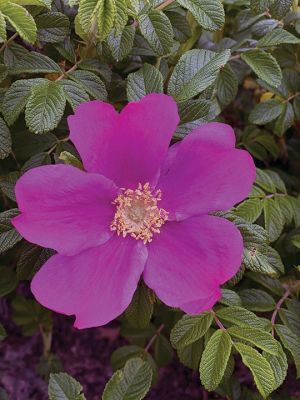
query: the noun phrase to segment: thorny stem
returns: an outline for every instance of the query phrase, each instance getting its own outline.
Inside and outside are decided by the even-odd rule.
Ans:
[[[18,33],[16,32],[1,46],[0,51],[1,54],[5,49],[18,35]]]
[[[215,321],[217,325],[221,330],[226,331],[226,329],[219,319],[216,314],[213,310],[211,310],[211,314],[212,314]]]
[[[144,349],[145,352],[148,352],[152,345],[161,333],[165,326],[164,324],[161,324],[159,328],[158,328],[156,332],[149,341],[148,343]]]
[[[291,294],[289,289],[286,289],[285,293],[284,294],[281,298],[277,303],[274,311],[271,318],[272,330],[272,335],[274,338],[275,332],[275,323],[278,312],[285,301],[289,296]]]

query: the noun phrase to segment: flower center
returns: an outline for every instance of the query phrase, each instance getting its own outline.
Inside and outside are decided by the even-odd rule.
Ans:
[[[143,184],[145,185],[139,184],[137,190],[127,189],[121,189],[122,193],[113,202],[116,206],[116,212],[110,227],[112,231],[116,231],[118,235],[125,237],[129,234],[137,240],[141,239],[144,243],[151,242],[154,233],[160,233],[160,227],[168,220],[168,212],[161,208],[158,208],[158,203],[161,199],[161,190],[151,191],[149,183]]]

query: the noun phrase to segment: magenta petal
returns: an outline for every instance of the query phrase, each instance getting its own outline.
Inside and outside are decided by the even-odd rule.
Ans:
[[[191,218],[178,222],[167,222],[162,228],[160,234],[155,236],[153,240],[148,246],[149,254],[144,273],[144,279],[147,285],[154,290],[158,297],[169,306],[178,307],[189,313],[196,314],[212,307],[220,296],[219,285],[224,283],[236,274],[240,266],[243,252],[243,242],[239,230],[230,222],[222,218],[211,216],[200,216]]]
[[[94,101],[81,104],[76,110],[75,115],[68,117],[70,136],[81,156],[86,170],[92,172],[98,172],[111,179],[120,187],[135,187],[140,183],[154,183],[164,158],[167,153],[168,147],[179,120],[176,103],[171,97],[161,94],[149,94],[139,101],[130,103],[124,108],[120,114],[116,113],[112,106],[100,101]]]
[[[198,215],[219,210],[226,210],[242,200],[249,194],[256,175],[255,165],[250,154],[246,151],[233,148],[234,142],[233,130],[227,125],[214,123],[199,128],[185,138],[166,159],[157,187],[162,190],[162,199],[160,206],[169,211],[169,220],[180,220],[193,215]]]
[[[118,190],[112,182],[101,175],[89,174],[71,166],[65,165],[50,165],[32,169],[24,174],[17,182],[15,190],[17,201],[21,214],[13,219],[12,223],[24,238],[41,246],[52,248],[65,255],[74,255],[89,247],[97,246],[110,238],[112,234],[110,226],[114,213],[113,199],[117,196]]]
[[[111,239],[101,246],[89,249],[73,257],[55,255],[49,260],[34,277],[31,284],[31,290],[38,301],[44,306],[57,312],[69,315],[76,315],[75,326],[79,329],[104,325],[118,316],[127,308],[135,291],[144,267],[147,256],[147,250],[143,243],[130,238],[120,238],[115,235]]]

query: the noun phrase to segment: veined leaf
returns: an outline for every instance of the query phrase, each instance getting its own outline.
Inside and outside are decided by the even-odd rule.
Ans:
[[[274,300],[272,296],[271,296],[266,292],[262,290],[258,289],[243,289],[238,293],[242,301],[243,306],[247,309],[254,311],[265,312],[274,310],[276,305]]]
[[[268,361],[273,371],[275,379],[275,385],[274,389],[276,389],[281,386],[284,381],[287,374],[288,367],[287,358],[285,353],[280,343],[278,343],[278,350],[276,355],[273,355],[269,353],[265,352],[262,353],[263,357]]]
[[[289,328],[284,325],[279,325],[278,323],[275,327],[276,332],[278,335],[284,347],[288,350],[289,350],[292,355],[295,362],[295,364],[297,372],[297,378],[299,378],[300,376],[300,340],[299,335],[292,332]]]
[[[6,22],[4,16],[0,10],[0,42],[2,43],[6,41],[7,39],[6,26]]]
[[[55,43],[64,41],[69,31],[69,24],[70,26],[69,20],[67,16],[61,13],[57,12],[49,12],[47,13],[43,13],[36,16],[35,19],[38,31],[37,32],[38,40],[48,43]]]
[[[198,370],[199,368],[200,361],[203,350],[203,343],[200,339],[199,341],[193,343],[185,347],[184,347],[177,349],[177,351],[178,357],[182,364],[194,370]]]
[[[224,330],[219,329],[212,335],[207,344],[204,350],[202,355],[199,369],[201,381],[204,386],[207,390],[211,391],[217,388],[221,381],[224,375],[231,352],[232,342],[229,334]]]
[[[49,400],[85,400],[85,397],[82,392],[83,390],[82,385],[72,377],[65,373],[59,373],[55,374],[51,373],[50,378],[48,390]]]
[[[265,329],[265,322],[260,318],[250,311],[244,308],[235,306],[231,306],[229,307],[225,307],[216,311],[218,318],[223,322],[243,327],[252,327],[258,329]]]
[[[237,215],[247,221],[252,223],[256,221],[261,214],[263,209],[263,202],[261,199],[257,198],[249,198],[243,202],[236,208],[235,213]]]
[[[146,95],[152,93],[163,93],[163,77],[159,70],[153,66],[149,64],[145,63],[142,68],[135,72],[128,75],[127,82],[127,96],[129,101],[136,101],[140,99]]]
[[[140,283],[138,287],[135,292],[131,302],[127,309],[125,314],[127,319],[131,325],[142,329],[148,326],[153,312],[153,303],[151,300],[150,288],[149,290],[144,283]]]
[[[265,226],[269,236],[271,242],[275,241],[280,235],[283,229],[284,225],[284,221],[281,210],[278,203],[273,199],[271,198],[265,198],[264,201],[264,210]]]
[[[247,342],[265,351],[270,354],[277,355],[279,349],[278,342],[274,339],[270,333],[257,329],[250,327],[239,327],[236,326],[228,328],[227,332],[232,336]]]
[[[187,52],[182,56],[176,65],[171,76],[168,87],[168,93],[174,97],[179,102],[185,101],[193,97],[202,92],[212,84],[217,79],[218,73],[222,67],[226,64],[230,56],[230,50],[225,50],[219,54],[209,50],[199,49],[195,49]]]
[[[11,248],[22,239],[21,235],[17,232],[11,224],[11,219],[19,214],[19,213],[18,209],[11,209],[0,213],[0,253],[2,253],[10,249]]]
[[[271,31],[261,38],[257,43],[257,47],[268,47],[275,46],[281,44],[298,44],[300,43],[300,39],[299,39],[288,31],[279,28]]]
[[[107,39],[107,43],[114,59],[118,62],[125,58],[130,52],[132,48],[135,34],[135,30],[133,26],[128,26],[123,29],[121,33],[117,34],[114,30],[109,34]]]
[[[3,119],[0,116],[0,159],[4,159],[5,158],[10,154],[11,150],[11,145],[12,145],[10,132],[9,129]]]
[[[92,72],[88,71],[78,70],[68,74],[68,77],[79,84],[85,91],[95,99],[106,100],[107,98],[107,93],[105,85],[101,79],[96,75]]]
[[[254,107],[250,113],[249,117],[249,121],[254,124],[263,125],[274,120],[275,119],[281,114],[284,108],[284,103],[276,99],[271,99],[264,102],[258,104]]]
[[[195,342],[205,335],[207,331],[212,323],[213,319],[212,314],[208,312],[200,314],[199,316],[193,316],[185,315],[176,323],[171,332],[170,340],[174,348],[178,349],[179,348],[185,347]]]
[[[84,102],[89,101],[89,97],[87,93],[83,90],[81,85],[77,82],[65,79],[59,81],[59,83],[63,88],[67,102],[71,105],[71,106],[74,112],[80,103]]]
[[[234,345],[236,349],[240,354],[242,358],[243,363],[251,370],[256,385],[263,398],[267,398],[271,392],[275,389],[276,385],[275,378],[273,371],[270,365],[266,359],[256,350],[249,346],[241,343],[235,343]]]
[[[259,49],[252,49],[242,53],[241,57],[250,67],[257,75],[260,78],[272,86],[277,87],[280,85],[282,78],[282,73],[280,68],[275,58],[270,54]]]
[[[47,81],[33,87],[32,89],[26,105],[25,115],[26,123],[30,130],[37,134],[46,133],[53,129],[57,126],[63,115],[66,102],[66,98],[62,86],[57,82]]]

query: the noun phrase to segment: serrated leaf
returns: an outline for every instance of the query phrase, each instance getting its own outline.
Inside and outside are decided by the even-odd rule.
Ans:
[[[35,79],[26,79],[18,80],[13,83],[5,94],[4,99],[2,106],[3,115],[8,125],[12,125],[17,119],[24,109],[32,88],[34,85],[39,84],[47,81],[41,78],[37,78]]]
[[[256,177],[255,184],[256,184],[266,191],[271,193],[275,193],[276,191],[276,187],[269,174],[264,170],[257,168],[256,171]]]
[[[217,388],[221,381],[223,377],[231,352],[232,342],[230,337],[228,333],[224,330],[219,329],[212,335],[207,344],[203,352],[201,359],[199,371],[200,371],[200,378],[203,385],[207,390],[211,391]]]
[[[242,358],[243,363],[249,368],[254,378],[255,383],[257,387],[263,398],[267,398],[270,393],[275,389],[276,385],[274,374],[272,369],[270,365],[266,359],[257,351],[251,347],[247,345],[240,343],[235,343],[234,345],[236,349],[240,354]]]
[[[276,99],[271,99],[261,103],[257,104],[252,110],[250,113],[249,117],[249,121],[254,124],[263,125],[274,120],[275,119],[281,114],[284,108],[284,106],[283,102]]]
[[[29,243],[25,242],[20,251],[20,255],[17,261],[16,270],[17,275],[18,279],[23,280],[30,280],[39,269],[54,253],[54,251],[50,249],[43,248],[34,244]]]
[[[221,0],[178,0],[178,3],[183,7],[187,8],[191,12],[198,23],[205,29],[211,31],[215,31],[220,29],[224,25],[225,19],[225,14],[223,6]]]
[[[261,285],[272,292],[273,293],[279,296],[282,296],[284,292],[281,282],[277,279],[264,275],[255,273],[256,272],[249,272],[248,271],[247,276],[255,282]]]
[[[166,14],[170,21],[173,29],[175,39],[182,43],[186,42],[187,40],[191,35],[191,30],[187,20],[186,16],[178,12],[169,11]]]
[[[262,50],[258,49],[251,49],[241,54],[241,57],[250,67],[257,75],[260,78],[272,86],[277,87],[280,85],[282,78],[282,73],[280,68],[275,58],[270,54]]]
[[[222,106],[230,104],[235,98],[237,94],[238,88],[238,81],[236,75],[228,64],[220,70],[217,81],[217,96]]]
[[[163,93],[163,77],[159,70],[153,66],[149,64],[145,63],[142,68],[141,68],[136,72],[129,74],[127,80],[127,96],[129,101],[137,101],[143,97],[147,94],[154,93]]]
[[[82,385],[77,381],[66,373],[61,372],[63,373],[51,374],[50,373],[50,377],[48,389],[49,400],[85,400],[85,397],[82,392],[83,390]]]
[[[279,20],[280,20],[289,12],[291,5],[292,7],[293,0],[273,0],[270,5],[270,12],[272,16]]]
[[[37,74],[50,73],[62,73],[62,72],[58,64],[56,63],[50,58],[43,54],[33,51],[28,51],[21,46],[13,43],[5,49],[4,54],[4,64],[8,67],[8,71],[10,75],[15,75],[27,73]]]
[[[99,7],[98,8],[98,19],[97,23],[98,27],[98,34],[101,40],[104,40],[112,29],[113,27],[116,15],[116,5],[115,0],[98,0]]]
[[[220,300],[219,301],[220,303],[231,306],[231,305],[236,306],[241,306],[242,304],[241,299],[239,296],[239,294],[232,290],[222,288],[221,290],[222,296]]]
[[[11,0],[11,2],[24,6],[31,5],[40,6],[50,8],[51,6],[52,0]]]
[[[64,112],[66,102],[66,98],[64,94],[64,90],[58,82],[47,81],[33,87],[32,89],[26,105],[25,114],[26,123],[31,131],[37,134],[45,133],[54,129],[60,121]]]
[[[155,360],[158,367],[159,368],[166,366],[172,362],[173,357],[174,353],[171,345],[169,341],[165,336],[161,335],[160,334],[156,340],[155,339],[154,350]]]
[[[276,355],[278,352],[278,342],[274,339],[270,333],[265,332],[261,330],[250,327],[238,327],[234,326],[227,329],[228,334],[236,338],[241,339],[271,354]]]
[[[15,29],[22,38],[26,41],[32,44],[35,42],[37,29],[35,22],[33,18],[24,7],[9,1],[5,0],[0,0],[0,11],[9,22]]]
[[[59,12],[46,12],[48,13],[43,13],[36,16],[35,19],[38,31],[37,32],[37,36],[38,40],[43,42],[50,43],[55,43],[64,41],[69,31],[69,27],[70,25],[69,20],[67,16]]]
[[[257,311],[262,312],[271,311],[275,309],[276,304],[273,298],[266,292],[262,290],[258,289],[244,289],[239,292],[239,295],[242,301],[243,307],[252,311]]]
[[[268,33],[257,42],[257,47],[267,47],[276,46],[280,44],[298,44],[300,43],[300,39],[299,39],[288,31],[278,28],[280,29],[275,29],[271,31]]]
[[[115,0],[116,5],[116,9],[115,24],[114,24],[117,35],[118,34],[123,30],[127,23],[128,19],[127,3],[126,0]]]
[[[2,43],[6,41],[7,39],[6,26],[6,22],[4,16],[0,10],[0,42]]]
[[[297,378],[299,378],[300,376],[300,341],[299,334],[295,334],[287,327],[283,325],[277,324],[276,323],[275,328],[276,332],[278,335],[283,345],[292,355],[295,362],[295,364],[297,372]]]
[[[176,323],[171,332],[170,339],[172,344],[174,348],[178,349],[189,345],[199,340],[207,331],[211,325],[213,320],[212,313],[206,312],[196,316],[185,315]]]
[[[268,233],[270,241],[272,242],[276,240],[280,235],[283,229],[284,225],[284,221],[281,210],[278,203],[272,198],[265,198],[264,201],[264,211],[265,227]]]
[[[230,50],[225,50],[219,54],[209,50],[199,49],[195,49],[187,52],[181,57],[174,69],[169,82],[168,89],[168,94],[172,95],[179,102],[185,101],[193,97],[202,92],[212,84],[217,79],[218,73],[222,67],[226,64],[230,56]]]
[[[3,119],[0,116],[0,159],[3,159],[7,157],[10,153],[12,144],[11,137],[9,129]]]
[[[62,151],[59,156],[59,159],[63,161],[65,164],[74,166],[74,167],[79,169],[84,170],[83,164],[82,163],[79,159],[69,152],[67,151]]]
[[[286,102],[283,107],[282,112],[277,120],[275,124],[274,131],[276,135],[281,136],[293,125],[294,119],[294,112],[292,104],[290,102]]]
[[[151,300],[151,296],[150,289],[146,287],[145,283],[140,283],[134,294],[132,300],[125,313],[126,318],[132,326],[143,329],[149,325],[152,316],[153,310],[153,303]]]
[[[74,112],[80,103],[89,101],[89,97],[87,93],[83,90],[82,91],[82,86],[78,83],[74,81],[64,79],[60,81],[59,82],[59,83],[63,88],[67,102],[69,103],[73,110]]]
[[[17,171],[13,171],[5,176],[6,177],[2,177],[0,181],[0,188],[5,195],[9,198],[15,202],[16,202],[15,194],[14,189],[16,182],[18,179],[20,175],[21,174]]]
[[[177,350],[178,357],[181,363],[189,368],[193,369],[195,371],[199,369],[199,366],[203,349],[203,344],[201,340],[200,340],[189,345],[178,349]]]
[[[200,99],[193,99],[182,103],[178,104],[180,119],[180,125],[189,123],[195,121],[200,122],[200,121],[204,122],[208,118],[210,109],[210,105],[208,101]]]
[[[150,365],[146,362],[139,358],[134,358],[127,361],[123,369],[115,372],[112,377],[106,385],[103,393],[102,400],[142,400],[145,396],[150,388],[152,377],[152,371]]]
[[[173,31],[172,26],[167,16],[162,12],[157,10],[153,10],[146,14],[142,14],[138,16],[139,27],[142,34],[156,54],[160,56],[170,53],[173,45]]]
[[[286,377],[288,368],[287,358],[285,352],[279,342],[278,345],[278,351],[276,355],[273,355],[269,353],[263,352],[262,354],[269,363],[273,371],[275,379],[275,386],[274,388],[275,390],[282,385]]]
[[[297,335],[299,334],[300,330],[300,323],[299,316],[293,312],[293,311],[282,308],[279,310],[279,314],[280,318],[284,324],[285,325],[294,333]]]
[[[17,232],[11,224],[11,219],[19,214],[19,213],[18,209],[10,209],[10,210],[0,213],[0,253],[2,253],[10,249],[11,248],[22,239],[21,235]]]
[[[258,219],[262,212],[263,208],[263,202],[261,199],[257,198],[249,198],[243,202],[236,208],[235,213],[237,215],[247,221],[251,223],[255,222]]]
[[[260,318],[250,311],[244,308],[235,306],[231,306],[229,307],[225,307],[216,311],[218,318],[223,322],[235,325],[242,327],[250,327],[263,330],[265,327],[265,322]]]
[[[96,99],[105,100],[107,99],[107,93],[105,85],[101,79],[96,75],[94,73],[87,71],[79,70],[68,74],[68,77],[79,84],[86,92],[94,98]]]
[[[260,14],[264,12],[269,8],[271,1],[272,0],[250,0],[250,7],[253,14]]]
[[[121,33],[117,34],[114,30],[108,35],[107,42],[112,55],[114,59],[118,62],[124,59],[130,52],[133,46],[135,31],[134,27],[130,26],[126,26]]]

